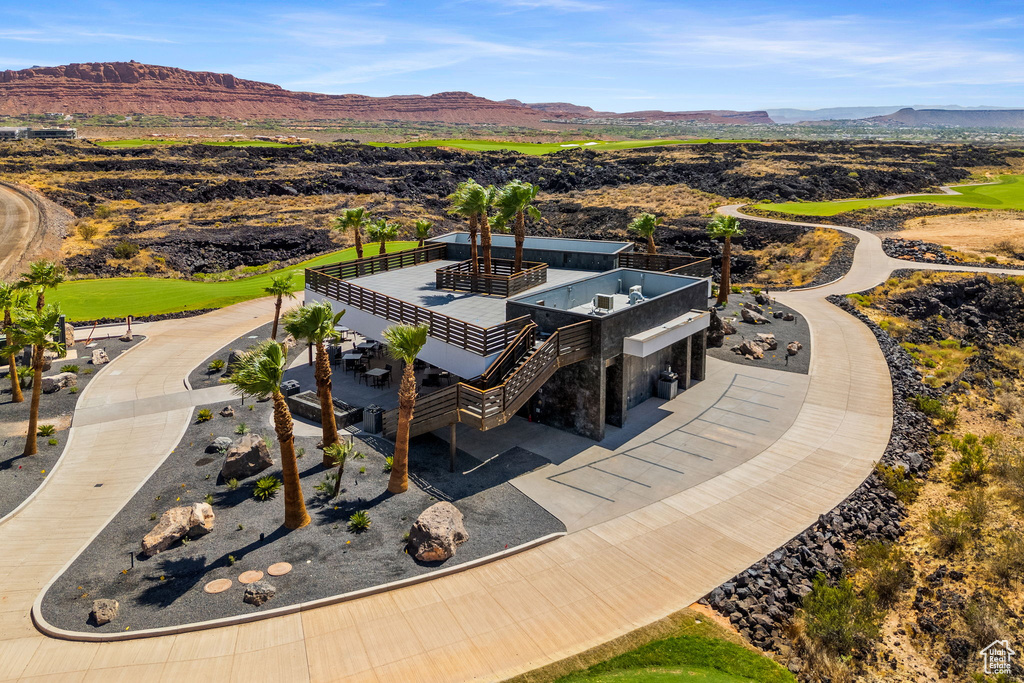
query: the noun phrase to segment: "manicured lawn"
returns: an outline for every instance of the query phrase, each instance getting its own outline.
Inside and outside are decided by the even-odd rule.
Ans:
[[[47,301],[58,301],[69,320],[78,321],[107,317],[143,316],[207,308],[217,308],[264,296],[263,289],[269,285],[272,276],[286,272],[295,272],[295,291],[304,289],[304,268],[355,259],[355,248],[350,248],[321,256],[275,272],[227,282],[208,283],[183,280],[142,277],[79,280],[66,283],[47,295]],[[415,247],[418,242],[400,241],[387,244],[389,253]],[[364,246],[364,256],[378,255],[378,244]]]
[[[960,195],[927,195],[895,199],[871,199],[827,202],[792,202],[776,204],[759,204],[759,208],[791,214],[813,216],[832,216],[845,212],[866,208],[891,206],[910,203],[928,203],[961,207],[969,207],[989,209],[1024,209],[1024,176],[1012,175],[999,176],[1000,183],[992,185],[964,186],[952,186]]]
[[[382,143],[372,142],[367,144],[382,147],[452,147],[474,151],[514,151],[527,154],[540,155],[568,149],[580,148],[602,150],[611,150],[670,145],[714,143],[755,143],[760,141],[752,140],[729,140],[707,139],[673,140],[646,140],[609,142],[595,141],[578,141],[563,143],[522,143],[505,141],[452,139],[450,140],[421,140],[402,143]]]
[[[773,661],[738,644],[717,638],[694,635],[682,635],[652,642],[593,666],[583,671],[558,679],[562,683],[584,683],[620,681],[656,683],[678,680],[729,683],[753,681],[760,683],[796,683],[795,677]]]
[[[96,141],[97,146],[112,147],[135,147],[159,145],[193,144],[187,141],[183,141],[159,139],[122,139],[120,140],[104,140]],[[294,147],[298,145],[269,141],[251,140],[228,140],[226,141],[203,141],[199,143],[214,146],[251,147]]]

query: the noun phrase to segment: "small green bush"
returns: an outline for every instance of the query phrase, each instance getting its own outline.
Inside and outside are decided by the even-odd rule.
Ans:
[[[330,497],[333,495],[336,481],[337,481],[337,472],[334,470],[329,470],[324,473],[324,478],[315,487],[315,489],[319,494]]]
[[[964,507],[964,511],[969,521],[976,527],[982,526],[988,517],[991,508],[990,499],[987,491],[984,487],[978,486],[971,486],[960,493],[959,498]]]
[[[207,504],[212,506],[214,502],[214,496],[211,494],[207,494],[204,498],[204,502]]]
[[[946,409],[941,400],[931,398],[921,395],[917,395],[910,398],[909,402],[915,407],[927,416],[941,421],[944,427],[951,428],[956,424],[958,418],[959,408]]]
[[[93,374],[94,370],[91,368],[86,368],[82,370],[81,374],[84,375],[89,375]]]
[[[60,370],[62,373],[66,372],[78,374],[79,370],[79,366],[74,364],[67,364],[62,366]]]
[[[847,655],[866,646],[877,637],[879,630],[879,620],[871,599],[858,595],[850,578],[843,578],[834,586],[830,586],[824,574],[818,574],[814,579],[811,592],[804,597],[802,618],[807,637],[829,652],[840,656]]]
[[[865,543],[858,548],[851,563],[858,571],[858,576],[864,576],[865,595],[873,595],[878,607],[887,608],[893,606],[908,587],[912,585],[914,574],[913,569],[902,548],[894,545],[876,541]]]
[[[348,523],[348,530],[354,533],[360,533],[365,531],[371,526],[371,519],[366,511],[357,511],[350,516]]]
[[[239,481],[235,478],[231,478],[226,482],[226,486],[228,490],[234,491],[234,490],[238,489],[239,485]]]
[[[945,508],[931,509],[928,515],[928,529],[931,536],[931,544],[935,552],[943,556],[948,556],[962,551],[966,546],[973,532],[966,512],[962,511],[951,512]]]
[[[213,415],[212,411],[209,409],[200,409],[197,414],[196,421],[198,423],[202,423],[208,421],[212,419]]]
[[[989,459],[985,451],[983,441],[973,434],[968,433],[962,439],[950,438],[949,443],[954,452],[960,456],[950,466],[950,478],[954,486],[960,487],[972,484],[983,484],[988,471]]]
[[[245,422],[240,422],[235,428],[235,434],[242,435],[248,434],[250,431],[249,427],[247,426]]]
[[[59,441],[55,438],[51,438],[48,440],[48,444],[52,446],[58,445]]]
[[[209,374],[213,374],[218,372],[224,369],[226,362],[222,359],[215,359],[208,364],[207,369]]]
[[[77,394],[78,392],[78,387],[76,386],[72,386],[68,388],[68,393],[71,394]]]
[[[741,287],[737,285],[732,285],[731,288],[731,293],[736,294],[741,294],[742,292],[742,287]]]
[[[31,369],[27,367],[18,365],[20,366],[16,366],[18,375],[19,384],[22,390],[31,388],[33,380],[33,373]]]
[[[989,264],[993,264],[998,263],[998,258],[995,256],[993,256],[989,255],[991,256],[986,256],[984,259],[985,263]]]
[[[1003,584],[1008,586],[1015,580],[1019,581],[1024,575],[1024,534],[1017,531],[1008,531],[1001,536],[993,552],[988,561],[990,572]]]
[[[903,466],[890,467],[878,462],[874,470],[876,475],[897,497],[903,503],[909,505],[917,499],[920,491],[921,483],[910,475]]]
[[[93,214],[96,218],[103,219],[109,218],[113,214],[113,210],[110,206],[103,204],[95,206]]]
[[[383,471],[384,473],[388,473],[392,471],[394,458],[393,456],[386,456]]]
[[[232,555],[228,555],[227,560],[228,565],[231,566],[235,564],[236,560],[236,558]]]
[[[45,424],[43,425],[39,425],[37,433],[38,436],[47,437],[54,435],[56,433],[56,429],[54,425]]]
[[[256,499],[262,501],[267,501],[275,496],[281,486],[281,482],[275,476],[269,475],[259,479],[256,483],[253,494]]]
[[[124,240],[115,245],[113,252],[114,258],[125,260],[133,258],[140,253],[140,249],[139,245],[130,241]]]

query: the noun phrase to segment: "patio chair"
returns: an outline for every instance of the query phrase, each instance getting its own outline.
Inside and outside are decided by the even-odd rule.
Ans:
[[[393,366],[390,364],[385,364],[385,368],[388,374],[384,376],[389,386],[390,386],[391,382],[393,378]]]
[[[355,365],[355,374],[357,378],[357,382],[361,382],[366,380],[369,386],[368,377],[366,373],[368,370],[368,366],[363,363]]]
[[[440,381],[444,381],[446,386],[450,385],[452,381],[452,377],[449,371],[442,370],[438,376],[438,385],[440,385]]]

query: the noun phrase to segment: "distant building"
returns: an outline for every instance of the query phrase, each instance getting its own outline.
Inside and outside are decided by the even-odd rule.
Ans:
[[[23,139],[27,139],[29,128],[25,127],[0,127],[0,141],[9,141]]]
[[[77,138],[77,130],[73,128],[35,129],[27,127],[0,127],[0,141],[9,141],[25,139],[73,139]]]

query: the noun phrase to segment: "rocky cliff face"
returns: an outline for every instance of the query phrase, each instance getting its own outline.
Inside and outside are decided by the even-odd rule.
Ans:
[[[977,111],[937,110],[905,108],[889,115],[873,117],[864,120],[877,124],[896,127],[903,126],[955,127],[980,128],[1024,128],[1024,110],[981,110]]]
[[[378,98],[355,94],[335,95],[289,91],[277,85],[237,78],[231,75],[128,62],[75,64],[0,72],[0,115],[54,112],[96,114],[145,114],[215,116],[234,118],[352,119],[365,121],[392,120],[540,127],[544,119],[589,116],[593,110],[575,105],[526,105],[514,100],[496,102],[464,92],[446,92],[428,96],[408,95]],[[599,114],[608,116],[746,123],[767,119],[765,112],[744,113],[732,112],[643,112],[635,114]]]

